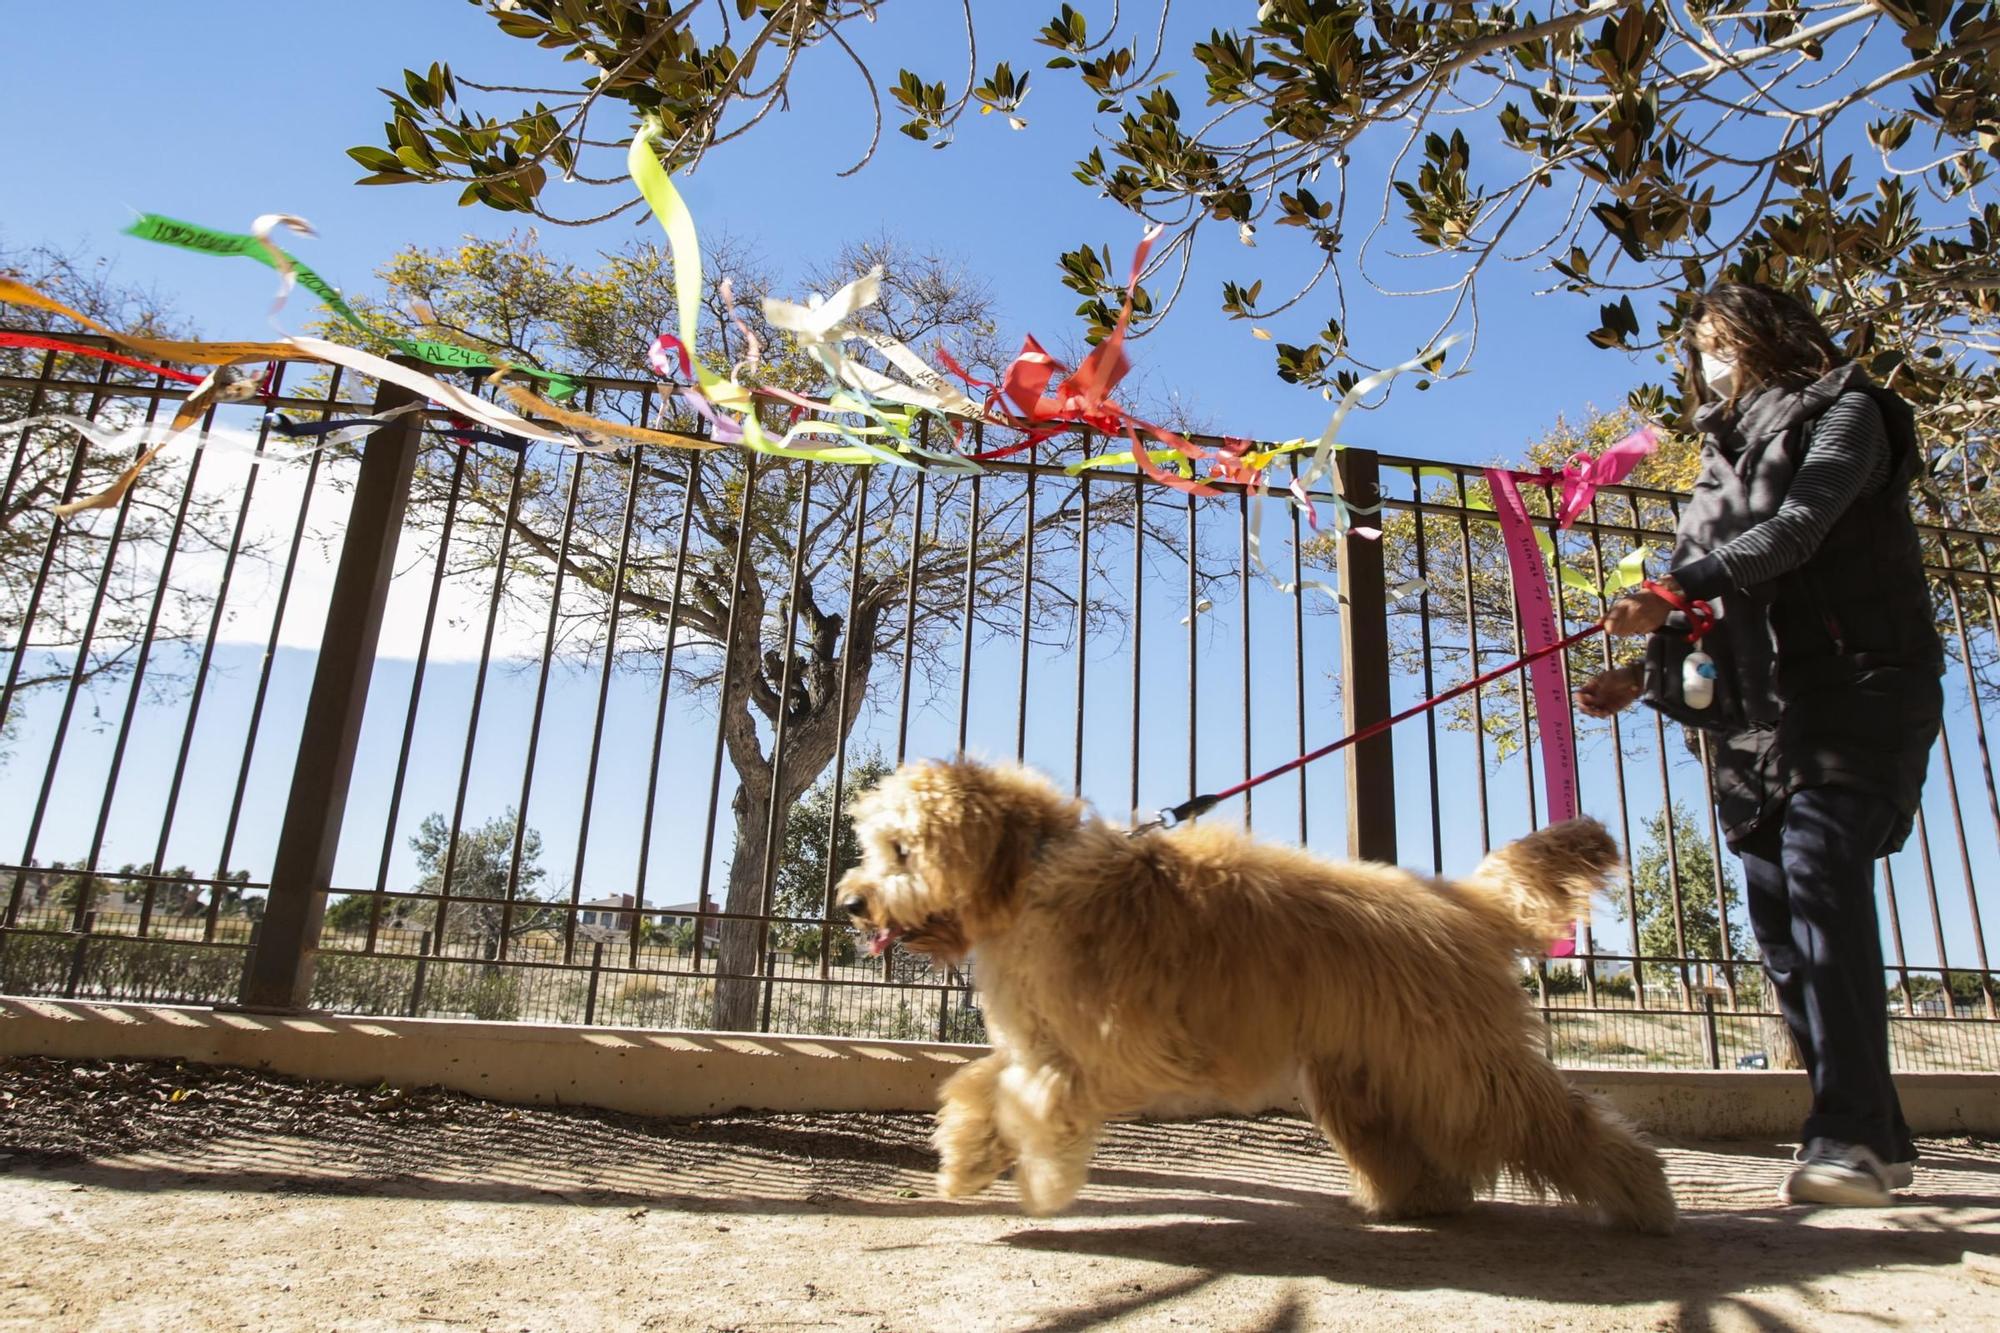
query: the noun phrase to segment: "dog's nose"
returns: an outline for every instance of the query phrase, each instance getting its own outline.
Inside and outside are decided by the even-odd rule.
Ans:
[[[865,916],[868,906],[867,899],[863,896],[856,894],[844,899],[839,905],[841,911],[850,916],[856,917]]]

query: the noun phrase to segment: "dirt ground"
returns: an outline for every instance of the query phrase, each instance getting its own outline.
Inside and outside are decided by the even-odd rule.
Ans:
[[[931,1198],[923,1116],[758,1114],[659,1122],[582,1109],[511,1108],[439,1091],[366,1090],[190,1066],[0,1061],[0,1327],[41,1330],[154,1328],[813,1329],[1349,1329],[2000,1328],[2000,1144],[1928,1140],[1914,1188],[1892,1210],[1807,1212],[1774,1205],[1788,1150],[1767,1142],[1663,1144],[1686,1218],[1675,1238],[1653,1241],[1610,1232],[1574,1211],[1507,1194],[1439,1226],[1369,1226],[1345,1204],[1342,1166],[1303,1122],[1278,1116],[1119,1126],[1109,1135],[1084,1198],[1067,1216],[1042,1222],[1019,1214],[1007,1184],[968,1204]]]

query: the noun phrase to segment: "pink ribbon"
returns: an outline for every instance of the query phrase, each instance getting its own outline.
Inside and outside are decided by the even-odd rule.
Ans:
[[[1659,441],[1658,429],[1648,424],[1633,432],[1596,457],[1578,452],[1563,469],[1515,470],[1508,474],[1516,480],[1543,485],[1561,485],[1560,499],[1556,514],[1558,530],[1567,530],[1588,510],[1600,487],[1621,483],[1639,462],[1657,448]]]
[[[1509,469],[1489,468],[1485,472],[1508,553],[1524,654],[1531,655],[1558,642],[1555,613],[1542,554],[1516,484],[1516,474]],[[1532,661],[1529,671],[1538,718],[1549,823],[1576,818],[1579,812],[1573,728],[1562,658],[1551,652]],[[1576,947],[1574,939],[1552,941],[1547,952],[1552,957],[1573,957]]]

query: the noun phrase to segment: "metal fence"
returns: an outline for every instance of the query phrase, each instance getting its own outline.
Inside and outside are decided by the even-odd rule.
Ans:
[[[263,414],[331,420],[399,405],[401,395],[294,365],[264,403],[217,408],[200,448],[171,450],[118,507],[56,524],[50,504],[94,488],[130,461],[57,426],[0,433],[0,627],[8,652],[0,722],[0,992],[495,1019],[976,1040],[984,1034],[969,974],[899,952],[868,960],[829,905],[847,850],[840,808],[856,783],[907,755],[980,754],[1030,761],[1121,819],[1230,783],[1518,655],[1506,562],[1477,467],[1346,450],[1336,488],[1356,505],[1381,501],[1381,540],[1314,530],[1280,500],[1177,494],[1129,470],[1073,471],[1102,440],[1047,440],[972,475],[804,464],[729,451],[575,453],[478,435],[443,417],[406,417],[353,446],[286,440]],[[1595,908],[1580,957],[1526,969],[1555,1057],[1568,1065],[1725,1067],[1785,1058],[1731,859],[1718,842],[1701,739],[1639,709],[1607,723],[1576,719],[1581,792],[1629,848],[1629,882]],[[2000,1038],[1977,885],[2000,861],[2000,807],[1985,733],[1999,606],[1984,533],[1925,529],[1951,664],[1946,724],[1916,835],[1879,875],[1895,1060],[1904,1069],[1995,1068]],[[1271,837],[1451,874],[1539,822],[1535,720],[1525,679],[1510,677],[1213,813]],[[5,353],[0,420],[67,411],[111,426],[148,419],[183,393],[139,373],[50,354]],[[1569,627],[1596,619],[1604,574],[1638,544],[1665,552],[1681,496],[1621,486],[1550,544]],[[638,423],[674,419],[658,385],[592,379],[584,406]],[[1610,659],[1595,639],[1567,664],[1578,678]]]

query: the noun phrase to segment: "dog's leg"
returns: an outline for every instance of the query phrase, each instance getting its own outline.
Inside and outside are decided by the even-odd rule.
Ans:
[[[1628,1124],[1591,1095],[1570,1085],[1561,1073],[1535,1055],[1525,1053],[1513,1069],[1495,1074],[1493,1084],[1502,1103],[1493,1110],[1496,1123],[1520,1125],[1521,1134],[1510,1163],[1531,1183],[1600,1209],[1608,1220],[1646,1234],[1667,1235],[1675,1226],[1678,1211],[1659,1156]]]
[[[994,1053],[956,1072],[943,1086],[933,1142],[941,1157],[937,1188],[943,1197],[958,1198],[977,1194],[999,1177],[1015,1161],[1015,1150],[1001,1137],[995,1118],[996,1096],[1001,1074],[1008,1064],[1008,1056]]]
[[[1471,1179],[1450,1172],[1408,1136],[1411,1126],[1393,1127],[1384,1114],[1370,1105],[1366,1075],[1360,1071],[1308,1070],[1304,1082],[1308,1106],[1319,1129],[1347,1162],[1354,1180],[1353,1201],[1367,1216],[1379,1220],[1406,1220],[1459,1214],[1471,1205],[1475,1191]]]
[[[1000,1073],[996,1109],[1000,1132],[1019,1152],[1014,1174],[1024,1210],[1038,1217],[1059,1212],[1071,1202],[1085,1181],[1103,1121],[1082,1106],[1073,1077],[1056,1066],[1030,1067],[1015,1063]]]

